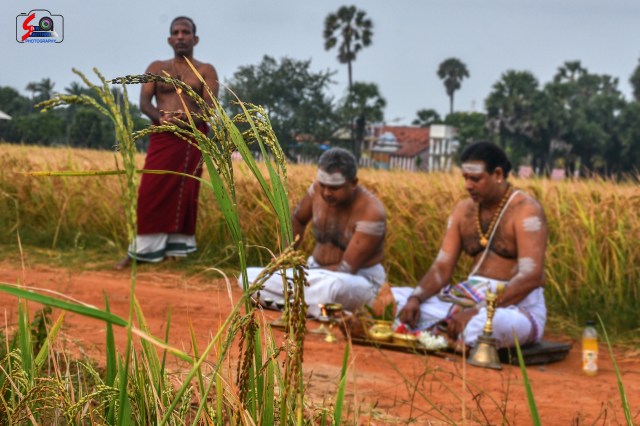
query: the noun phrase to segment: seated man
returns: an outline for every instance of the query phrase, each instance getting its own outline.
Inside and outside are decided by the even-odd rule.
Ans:
[[[315,239],[315,247],[307,262],[309,287],[305,287],[305,300],[308,305],[308,316],[317,317],[320,313],[319,304],[340,303],[345,310],[354,310],[373,300],[387,277],[382,265],[383,255],[383,245],[386,229],[386,215],[384,206],[374,195],[358,184],[356,159],[350,152],[340,148],[326,150],[319,159],[317,179],[310,187],[292,215],[293,234],[299,237],[297,244],[301,242],[308,222],[312,222]],[[260,300],[269,298],[277,302],[283,299],[283,283],[280,275],[276,274],[269,279],[260,293]],[[249,281],[254,281],[262,268],[248,268]]]
[[[465,149],[461,157],[461,167],[466,189],[471,197],[458,203],[450,217],[439,254],[416,288],[393,288],[394,296],[398,303],[399,321],[414,330],[430,329],[435,326],[455,343],[463,342],[468,346],[474,346],[485,325],[487,314],[483,298],[488,287],[495,292],[498,284],[502,282],[506,286],[503,296],[499,299],[493,322],[493,334],[501,348],[514,346],[513,330],[522,345],[539,341],[542,337],[546,319],[546,309],[543,291],[544,281],[544,260],[547,241],[547,231],[545,215],[542,207],[534,198],[512,187],[507,180],[511,165],[502,149],[490,142],[476,142]],[[462,251],[474,258],[474,265],[467,281],[448,287],[455,266]]]

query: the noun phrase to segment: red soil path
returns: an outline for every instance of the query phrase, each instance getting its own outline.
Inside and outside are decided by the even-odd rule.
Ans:
[[[499,424],[505,418],[506,424],[529,425],[531,421],[521,374],[519,367],[507,366],[501,371],[487,370],[465,365],[458,356],[421,356],[354,345],[352,349],[347,398],[351,420],[357,416],[359,424],[445,424],[452,423],[481,424]],[[545,366],[530,366],[527,371],[542,421],[544,425],[624,424],[625,420],[613,365],[607,351],[601,348],[600,373],[595,377],[584,376],[580,371],[579,343],[574,342],[573,349],[565,360]],[[209,336],[230,311],[231,305],[225,281],[186,277],[180,274],[156,272],[152,266],[146,265],[139,269],[136,293],[152,332],[163,337],[168,308],[172,308],[170,343],[187,351],[190,347],[189,320],[193,325],[201,349],[209,340]],[[0,282],[10,283],[25,282],[27,286],[51,289],[98,307],[103,307],[103,290],[108,295],[112,312],[127,318],[130,280],[128,272],[79,272],[40,266],[30,266],[23,272],[19,264],[12,264],[0,261]],[[346,342],[338,332],[339,341],[333,344],[325,343],[319,335],[308,334],[305,341],[304,372],[308,398],[319,406],[331,401],[336,392]],[[105,329],[101,322],[69,313],[66,318],[61,340],[73,354],[85,354],[100,363],[104,353]],[[616,357],[635,423],[640,423],[640,358],[634,353],[615,351]],[[15,297],[0,293],[0,314],[4,315],[8,324],[15,324],[17,305]],[[120,352],[124,352],[125,334],[124,329],[116,329],[116,343]],[[279,313],[268,311],[263,314],[267,320],[275,319]],[[233,284],[231,293],[235,301],[239,300],[240,292]],[[186,366],[175,363],[172,369],[186,371]],[[558,336],[546,336],[548,340],[568,341]],[[283,337],[282,331],[273,331],[277,340]],[[30,307],[32,313],[40,307],[33,302]],[[317,328],[317,323],[309,322],[308,329]]]

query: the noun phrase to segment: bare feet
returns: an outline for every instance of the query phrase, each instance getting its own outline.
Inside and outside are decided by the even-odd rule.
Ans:
[[[128,267],[131,263],[131,258],[128,256],[126,256],[126,257],[117,262],[114,266],[114,269],[117,270],[122,270]]]

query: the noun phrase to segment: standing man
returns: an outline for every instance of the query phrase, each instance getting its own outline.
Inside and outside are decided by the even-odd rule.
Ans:
[[[471,197],[458,203],[449,219],[440,252],[431,267],[416,288],[391,288],[398,303],[400,322],[415,330],[429,329],[435,326],[449,337],[454,344],[462,342],[468,346],[474,346],[485,325],[487,315],[484,297],[488,287],[494,291],[501,282],[506,288],[498,303],[493,322],[493,333],[501,347],[514,346],[513,331],[522,344],[538,342],[542,337],[547,315],[543,291],[544,281],[544,261],[547,242],[547,224],[542,206],[531,196],[513,188],[507,180],[511,165],[502,149],[491,142],[476,142],[465,149],[461,157],[461,167],[466,189]],[[467,280],[454,286],[448,285],[461,252],[474,258],[474,266]]]
[[[196,250],[195,233],[199,187],[199,181],[186,177],[166,174],[162,175],[143,174],[139,190],[137,214],[138,229],[136,241],[129,246],[128,256],[115,265],[115,269],[123,269],[129,265],[134,256],[138,261],[159,262],[168,257],[183,257]],[[174,52],[173,59],[153,61],[145,72],[161,75],[165,72],[189,85],[207,102],[212,102],[202,83],[187,63],[187,58],[204,79],[214,96],[218,95],[218,77],[213,65],[196,60],[193,56],[193,49],[200,39],[196,34],[196,26],[192,19],[180,15],[171,22],[168,42]],[[154,170],[167,170],[201,176],[201,151],[170,132],[150,134],[150,141],[144,168]],[[152,121],[154,125],[171,124],[179,125],[187,120],[183,102],[191,112],[198,113],[198,108],[193,100],[171,85],[153,82],[141,85],[140,108]],[[193,116],[200,131],[207,134],[208,126],[202,120]],[[151,103],[154,97],[156,105]]]
[[[299,245],[307,226],[311,221],[315,238],[315,247],[307,262],[309,287],[305,287],[305,298],[310,316],[318,316],[320,312],[319,304],[341,303],[346,310],[354,310],[373,300],[387,277],[382,266],[386,228],[386,213],[383,204],[371,193],[358,183],[356,159],[350,152],[340,148],[332,148],[323,153],[318,162],[317,180],[312,184],[292,215],[293,230]],[[260,292],[261,299],[270,298],[276,301],[283,299],[283,283],[279,274],[270,278]],[[262,268],[248,268],[249,281],[253,281]]]

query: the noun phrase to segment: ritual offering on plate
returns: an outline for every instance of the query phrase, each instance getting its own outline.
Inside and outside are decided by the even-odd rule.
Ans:
[[[392,322],[383,320],[376,320],[374,325],[369,328],[368,332],[368,336],[370,340],[381,342],[390,342],[392,339],[394,333],[392,327]]]
[[[418,342],[417,336],[413,334],[403,333],[393,333],[392,338],[392,342],[397,345],[409,348],[415,348]]]

